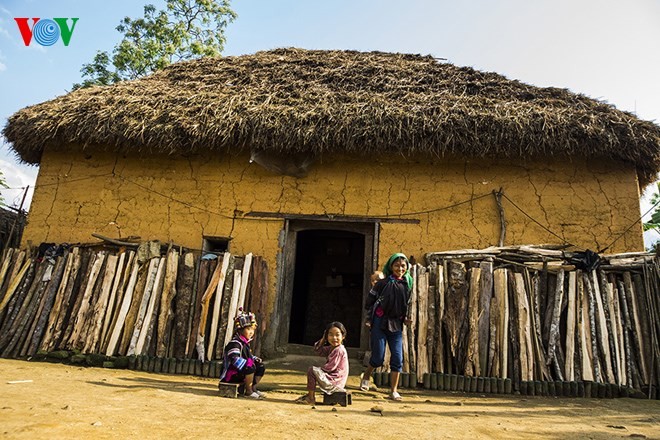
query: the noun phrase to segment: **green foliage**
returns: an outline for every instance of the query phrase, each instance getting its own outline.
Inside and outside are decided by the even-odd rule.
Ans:
[[[654,210],[649,221],[643,223],[643,227],[644,231],[647,231],[653,229],[660,231],[660,182],[656,185],[658,185],[658,191],[652,195],[651,200],[652,205],[657,205]]]
[[[219,56],[224,48],[225,41],[224,32],[228,24],[236,18],[236,14],[230,7],[230,0],[166,0],[166,10],[158,10],[152,5],[145,5],[144,10],[144,17],[138,19],[124,18],[116,29],[124,36],[114,48],[111,57],[106,51],[98,51],[92,62],[83,65],[81,72],[83,79],[82,84],[74,84],[74,89],[96,85],[108,85],[124,80],[133,79],[149,74],[174,62],[208,56]]]
[[[8,188],[3,172],[0,169],[0,188]],[[2,207],[6,206],[4,199],[0,193],[0,207]]]

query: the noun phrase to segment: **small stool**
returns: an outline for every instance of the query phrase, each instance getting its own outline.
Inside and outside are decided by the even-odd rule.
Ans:
[[[220,396],[230,398],[238,398],[238,389],[241,384],[237,383],[233,383],[219,382],[218,387]]]
[[[350,392],[335,392],[335,393],[328,395],[324,393],[323,396],[323,405],[333,405],[338,404],[343,407],[345,407],[352,404],[352,396]]]

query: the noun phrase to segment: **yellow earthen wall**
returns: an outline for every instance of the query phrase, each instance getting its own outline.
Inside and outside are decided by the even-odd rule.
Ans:
[[[403,217],[421,220],[419,224],[381,223],[379,257],[382,264],[392,252],[401,251],[419,258],[426,252],[497,245],[500,227],[497,207],[491,192],[500,188],[515,204],[561,239],[549,233],[505,199],[503,203],[507,225],[506,245],[569,242],[579,247],[597,250],[606,247],[640,216],[638,183],[633,165],[590,160],[548,160],[516,164],[444,159],[405,161],[398,157],[366,160],[349,157],[327,157],[312,167],[309,175],[301,179],[276,175],[249,161],[247,156],[210,155],[205,157],[126,157],[112,153],[47,152],[43,156],[23,242],[91,242],[93,232],[112,237],[140,236],[144,240],[156,239],[200,249],[203,236],[231,236],[231,253],[242,254],[251,252],[267,259],[273,285],[283,219],[244,219],[243,214],[252,211],[279,212],[289,214],[325,214],[380,217],[430,211]],[[642,251],[643,245],[641,225],[635,225],[609,248],[608,252]],[[437,210],[482,196],[487,196],[449,209]]]

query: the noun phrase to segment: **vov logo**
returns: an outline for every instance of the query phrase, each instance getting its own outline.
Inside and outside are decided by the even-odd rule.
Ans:
[[[33,38],[41,46],[52,46],[61,38],[64,46],[68,46],[76,24],[79,18],[58,18],[48,19],[32,18],[32,28],[28,24],[28,18],[14,18],[17,24],[25,45],[29,46]],[[70,28],[68,24],[68,20],[72,21]]]

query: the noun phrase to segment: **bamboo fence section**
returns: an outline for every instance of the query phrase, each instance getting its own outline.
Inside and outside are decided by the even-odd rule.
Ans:
[[[660,348],[658,342],[660,334],[660,260],[653,255],[644,253],[601,256],[598,268],[586,267],[583,253],[572,253],[540,247],[519,246],[457,251],[426,254],[427,267],[415,265],[410,269],[416,283],[411,304],[416,327],[408,330],[408,356],[416,361],[416,369],[410,364],[404,364],[403,387],[422,384],[425,388],[480,392],[518,392],[531,395],[577,395],[598,397],[640,394],[657,399],[657,385],[660,378]],[[386,383],[385,374],[375,378],[377,385]],[[438,335],[429,345],[428,334]]]
[[[227,252],[215,259],[202,258],[200,253],[172,248],[160,252],[161,244],[149,242],[132,251],[122,247],[59,247],[54,255],[38,259],[16,249],[5,249],[0,260],[0,356],[10,358],[35,357],[71,358],[73,362],[103,365],[115,362],[118,366],[181,373],[219,375],[224,343],[233,333],[233,318],[240,307],[254,312],[259,322],[258,340],[268,328],[268,317],[265,310],[268,282],[268,269],[264,260],[256,255],[234,256]],[[256,345],[254,352],[259,353],[260,347]]]

